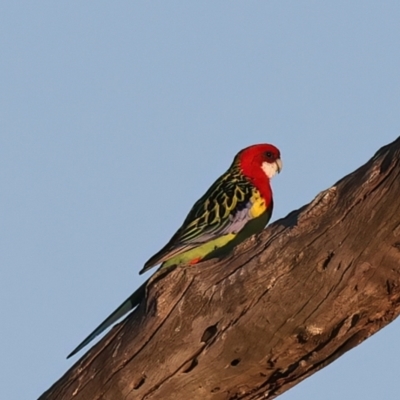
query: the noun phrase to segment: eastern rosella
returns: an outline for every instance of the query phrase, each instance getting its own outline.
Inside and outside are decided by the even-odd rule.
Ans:
[[[231,166],[208,190],[193,206],[182,225],[165,246],[145,263],[140,274],[161,263],[160,269],[166,269],[175,265],[192,265],[197,263],[201,260],[209,259],[227,253],[236,245],[252,235],[261,231],[268,222],[271,216],[273,207],[273,200],[270,179],[283,168],[279,150],[271,144],[256,144],[248,147],[240,151],[235,157]],[[90,334],[68,357],[74,355],[108,327],[139,304],[145,295],[146,281],[119,307]]]

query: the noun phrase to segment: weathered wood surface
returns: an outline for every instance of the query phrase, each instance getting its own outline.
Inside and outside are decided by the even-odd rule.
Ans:
[[[42,396],[40,400],[75,400],[198,399],[226,400],[231,399],[272,399],[331,362],[392,321],[400,312],[400,138],[383,148],[366,164],[317,196],[312,203],[276,222],[260,235],[252,238],[238,247],[233,254],[221,260],[212,260],[187,269],[179,268],[149,286],[147,304],[142,304],[130,317],[116,327]]]

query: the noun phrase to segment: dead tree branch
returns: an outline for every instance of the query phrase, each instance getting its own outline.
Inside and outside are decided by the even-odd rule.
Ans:
[[[229,256],[220,260],[211,260],[190,268],[177,268],[164,278],[150,284],[147,301],[95,346],[39,399],[44,400],[138,400],[171,399],[175,400],[200,399],[224,400],[231,399],[272,399],[333,361],[395,319],[400,312],[400,138],[391,144],[382,148],[370,161],[329,189],[319,194],[313,202],[271,225],[266,231],[242,244]]]

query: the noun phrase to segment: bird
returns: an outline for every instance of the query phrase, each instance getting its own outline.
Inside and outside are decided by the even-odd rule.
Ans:
[[[273,196],[270,182],[271,178],[282,170],[282,163],[279,149],[271,144],[262,143],[249,146],[238,152],[228,170],[215,181],[201,198],[194,204],[181,226],[166,245],[145,263],[139,274],[143,273],[161,263],[159,270],[167,271],[174,266],[190,266],[215,257],[221,257],[231,251],[235,246],[254,234],[261,232],[267,224],[271,217],[273,208]],[[73,356],[111,325],[140,304],[146,293],[146,286],[150,277],[67,356],[68,359]]]

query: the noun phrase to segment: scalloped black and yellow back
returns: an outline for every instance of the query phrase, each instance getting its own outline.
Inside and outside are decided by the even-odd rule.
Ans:
[[[202,259],[218,247],[224,246],[235,238],[236,234],[242,230],[249,221],[266,213],[268,214],[263,228],[270,218],[272,211],[272,198],[268,201],[262,197],[259,191],[241,171],[237,160],[232,165],[228,171],[220,177],[194,205],[182,225],[167,244],[157,253],[147,261],[140,273],[144,272],[161,262],[167,265],[185,263],[195,259]]]

